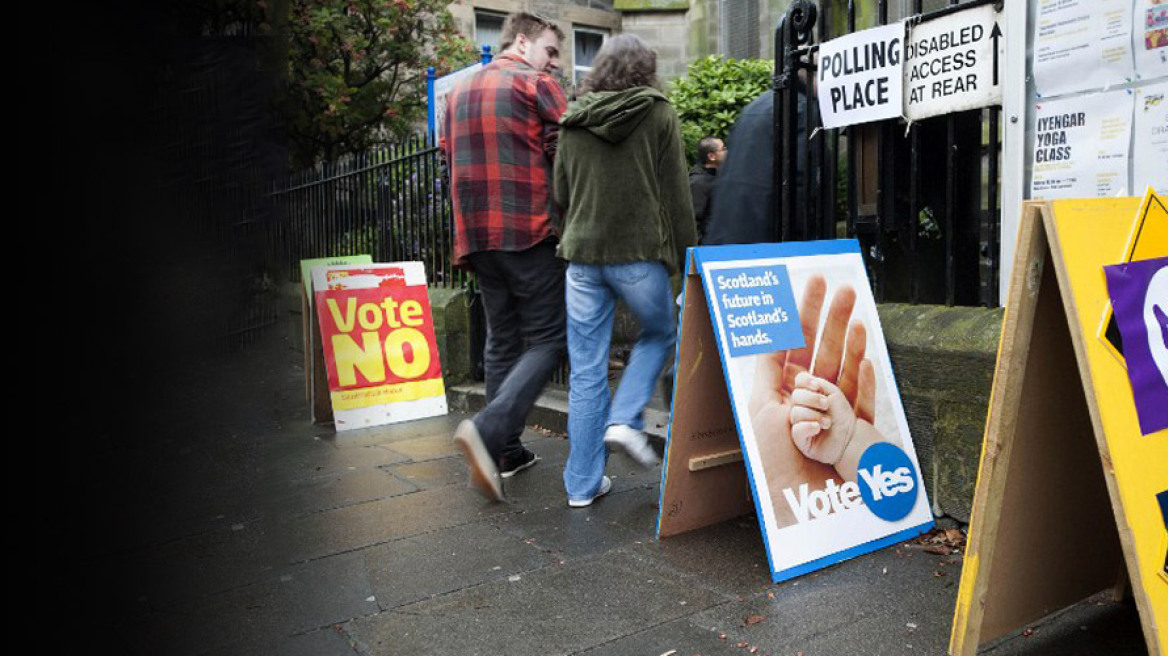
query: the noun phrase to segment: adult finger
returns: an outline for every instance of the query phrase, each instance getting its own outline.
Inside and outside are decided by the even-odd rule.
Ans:
[[[874,368],[870,360],[866,359],[860,363],[857,384],[857,397],[854,408],[857,417],[873,424],[875,423],[875,410],[876,380]]]
[[[838,288],[832,299],[817,350],[813,371],[816,375],[834,384],[839,378],[846,334],[856,298],[855,290],[849,284]]]
[[[784,374],[783,389],[790,390],[794,388],[794,379],[799,372],[810,370],[816,342],[819,320],[826,291],[826,283],[823,275],[814,275],[807,281],[798,310],[804,339],[804,347],[788,351]]]
[[[784,365],[787,355],[787,351],[778,351],[780,352],[761,354],[755,358],[755,372],[750,399],[748,403],[750,416],[756,415],[761,408],[772,401],[778,402],[781,398],[782,390]]]
[[[866,329],[862,321],[857,319],[852,322],[849,328],[845,349],[845,353],[838,384],[845,397],[852,406],[856,404],[857,385],[860,363],[864,361],[866,350]]]

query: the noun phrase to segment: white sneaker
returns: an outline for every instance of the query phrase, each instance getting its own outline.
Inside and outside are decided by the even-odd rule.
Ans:
[[[611,449],[620,448],[643,468],[651,468],[659,464],[659,458],[649,442],[644,432],[634,429],[627,425],[616,424],[607,428],[604,438],[604,443]]]
[[[611,479],[607,476],[603,476],[599,489],[593,496],[581,499],[575,499],[569,498],[568,503],[569,507],[577,508],[590,506],[595,499],[605,495],[611,490],[612,486]]]

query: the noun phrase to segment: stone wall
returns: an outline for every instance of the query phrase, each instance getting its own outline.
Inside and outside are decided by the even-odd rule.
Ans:
[[[658,55],[657,64],[658,77],[663,84],[674,78],[684,74],[687,64],[692,58],[689,52],[686,12],[682,11],[661,11],[626,13],[623,19],[623,32],[634,34],[642,38]]]
[[[890,304],[881,304],[878,310],[908,422],[935,512],[968,522],[977,475],[1003,314],[1001,309]]]

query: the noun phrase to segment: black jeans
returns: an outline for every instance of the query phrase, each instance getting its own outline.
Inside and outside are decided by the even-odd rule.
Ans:
[[[482,297],[488,330],[484,354],[486,405],[473,419],[492,457],[498,462],[518,455],[523,449],[520,439],[529,412],[566,354],[565,262],[555,256],[555,240],[548,240],[523,251],[482,251],[469,256]]]

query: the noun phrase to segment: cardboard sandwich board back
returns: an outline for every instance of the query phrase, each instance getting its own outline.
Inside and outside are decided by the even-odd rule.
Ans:
[[[662,496],[658,521],[658,536],[664,538],[750,513],[754,508],[745,467],[741,465],[742,455],[738,434],[726,386],[722,381],[721,361],[716,354],[716,342],[700,278],[693,273],[685,278],[680,321],[682,327],[675,361],[679,363],[675,375],[669,442],[662,468],[663,474]],[[719,465],[708,464],[721,459]]]
[[[1147,214],[1154,194],[1145,197],[1025,203],[1008,297],[970,527],[970,540],[962,573],[949,650],[952,655],[975,655],[979,647],[1099,592],[1128,593],[1134,598],[1150,654],[1165,654],[1164,628],[1168,618],[1168,583],[1162,575],[1167,524],[1156,497],[1168,488],[1168,430],[1143,434],[1125,361],[1108,334],[1110,303],[1105,267],[1129,262],[1134,253],[1146,259],[1168,256],[1168,227]],[[1133,248],[1136,234],[1153,240]]]

